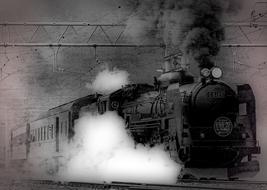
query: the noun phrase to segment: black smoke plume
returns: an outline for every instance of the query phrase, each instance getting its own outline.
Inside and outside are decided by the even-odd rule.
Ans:
[[[232,5],[231,0],[143,0],[141,1],[137,1],[138,6],[135,17],[130,19],[128,24],[137,23],[137,20],[141,20],[142,25],[139,29],[144,31],[151,36],[151,28],[157,29],[157,35],[162,38],[167,48],[171,49],[174,47],[182,52],[184,56],[192,58],[197,62],[200,68],[210,68],[214,66],[213,59],[218,53],[220,49],[220,44],[224,39],[224,30],[221,21],[224,12],[232,12],[235,7],[238,9],[237,0],[233,1],[235,6]]]
[[[221,22],[222,10],[222,6],[220,2],[216,0],[195,0],[190,2],[184,1],[183,9],[188,9],[189,15],[193,21],[189,23],[184,23],[186,28],[189,30],[185,32],[183,40],[181,45],[181,49],[185,55],[190,56],[199,63],[199,68],[205,68],[203,67],[209,68],[213,67],[212,57],[217,55],[219,51],[220,47],[220,43],[224,38],[224,31]]]
[[[178,39],[178,45],[184,56],[193,58],[199,65],[200,68],[209,68],[213,67],[212,57],[217,55],[219,51],[220,47],[220,43],[224,38],[224,31],[221,23],[221,19],[223,11],[223,6],[222,1],[216,0],[170,0],[165,2],[165,7],[163,12],[165,17],[163,21],[167,23],[163,28],[165,35],[169,33],[177,33],[177,35],[171,34]],[[178,24],[179,29],[177,31],[169,29],[168,25],[172,25],[172,23]],[[175,45],[176,40],[171,38],[172,42],[167,43],[167,45]],[[174,17],[173,16],[174,12],[178,12],[177,18]],[[174,19],[177,19],[176,22],[173,22]]]

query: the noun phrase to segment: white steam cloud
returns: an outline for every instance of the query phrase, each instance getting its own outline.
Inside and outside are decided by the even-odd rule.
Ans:
[[[138,144],[136,145],[134,141],[126,130],[124,120],[115,113],[117,112],[106,112],[105,114],[101,115],[90,113],[80,118],[75,126],[75,134],[71,148],[69,148],[71,155],[67,156],[71,158],[66,162],[66,166],[63,177],[65,180],[84,181],[104,181],[108,182],[115,181],[132,182],[155,183],[166,183],[170,184],[176,182],[181,167],[171,159],[168,153],[164,151],[163,147],[159,146],[151,148]],[[124,85],[129,84],[129,74],[125,71],[115,69],[111,71],[107,69],[97,74],[97,75],[93,82],[87,86],[94,91],[100,93],[109,93],[119,89]]]
[[[164,147],[159,145],[152,148],[144,145],[135,143],[125,125],[125,121],[115,112],[107,112],[101,115],[96,112],[85,113],[76,121],[74,126],[75,134],[69,144],[66,138],[63,142],[60,138],[60,152],[58,158],[53,158],[55,151],[55,144],[51,144],[50,148],[43,149],[39,148],[36,152],[32,153],[34,156],[27,167],[32,169],[34,176],[43,177],[47,179],[67,181],[88,182],[133,182],[163,184],[175,184],[181,169],[181,166],[171,159],[169,153],[164,151]],[[129,82],[128,78],[129,74],[125,71],[116,69],[112,71],[106,70],[99,73],[93,83],[88,86],[98,93],[106,93],[114,91],[120,88]]]
[[[113,92],[119,89],[123,86],[129,84],[129,74],[127,71],[121,70],[115,68],[112,70],[106,69],[98,73],[95,79],[92,83],[88,83],[86,87],[94,92],[106,94]]]
[[[171,159],[168,153],[163,150],[163,147],[159,146],[151,148],[138,144],[137,146],[125,129],[125,121],[114,112],[108,112],[102,115],[96,115],[88,114],[79,119],[75,127],[75,133],[71,159],[67,163],[67,168],[64,172],[63,178],[66,180],[83,181],[104,181],[109,182],[114,181],[133,182],[154,183],[171,184],[176,182],[181,167]]]

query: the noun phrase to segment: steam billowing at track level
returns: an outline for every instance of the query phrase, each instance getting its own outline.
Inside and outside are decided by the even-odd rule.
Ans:
[[[165,152],[162,146],[158,146],[151,148],[134,142],[125,129],[125,121],[114,112],[107,112],[102,115],[95,115],[91,113],[87,113],[79,119],[75,126],[75,132],[74,141],[70,149],[70,159],[66,163],[66,168],[62,168],[59,174],[59,177],[66,181],[88,181],[93,182],[100,181],[110,182],[114,181],[133,182],[152,183],[171,184],[175,183],[180,170],[180,166],[172,160],[167,152]]]
[[[31,170],[34,178],[53,179],[66,181],[99,182],[108,182],[115,181],[163,184],[174,184],[177,180],[181,167],[180,165],[171,159],[169,153],[164,150],[164,145],[158,144],[152,148],[146,144],[137,144],[132,138],[122,117],[115,111],[105,112],[99,112],[101,98],[109,97],[95,94],[74,101],[49,110],[46,115],[30,123],[27,129],[25,127],[19,131],[14,131],[12,137],[14,144],[12,150],[14,151],[13,160],[25,159],[24,170]],[[87,86],[95,92],[100,92],[107,94],[120,89],[129,82],[128,73],[118,69],[110,70],[106,69],[98,73],[94,81]],[[27,135],[31,135],[31,140],[28,153],[25,146],[16,147],[16,136],[20,136],[22,132],[27,140]],[[19,149],[24,150],[22,157],[19,155]],[[26,146],[30,144],[25,143]]]
[[[150,183],[173,184],[176,182],[181,167],[171,159],[168,153],[164,151],[163,146],[158,146],[151,148],[142,144],[136,144],[126,129],[125,122],[116,112],[107,112],[102,115],[91,112],[86,112],[81,114],[81,118],[79,118],[74,127],[75,133],[71,147],[68,146],[67,159],[65,166],[59,172],[59,178],[68,181],[89,181],[93,182],[98,181],[112,182],[112,181],[135,182]],[[129,76],[128,72],[115,68],[111,70],[107,69],[99,72],[96,76],[95,79],[91,84],[87,84],[87,88],[91,89],[94,92],[106,94],[114,92],[129,83]]]

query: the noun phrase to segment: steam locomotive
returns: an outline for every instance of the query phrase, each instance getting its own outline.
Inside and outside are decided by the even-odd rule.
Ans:
[[[201,69],[201,77],[197,82],[188,72],[174,64],[172,58],[167,58],[165,64],[164,71],[155,81],[155,85],[143,84],[134,84],[128,85],[108,95],[93,94],[51,109],[44,115],[23,128],[12,131],[11,138],[12,161],[20,159],[31,160],[36,154],[36,150],[50,150],[54,160],[59,159],[66,143],[67,145],[74,135],[75,123],[84,112],[97,112],[101,115],[107,111],[115,111],[125,119],[127,130],[129,130],[136,143],[141,143],[150,145],[163,144],[165,149],[176,162],[183,164],[185,168],[228,168],[228,177],[243,172],[260,170],[258,160],[253,160],[253,154],[260,154],[260,148],[257,141],[256,132],[255,98],[251,87],[247,84],[239,85],[234,89],[221,80],[222,70],[217,67]]]

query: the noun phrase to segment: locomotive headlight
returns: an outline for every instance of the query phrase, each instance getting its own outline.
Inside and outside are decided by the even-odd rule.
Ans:
[[[214,69],[213,67],[211,71],[212,77],[213,77],[217,79],[221,78],[223,73],[222,74],[222,70],[220,68],[216,67],[214,67]]]
[[[203,77],[209,77],[210,75],[210,70],[206,68],[203,68],[200,72]]]

